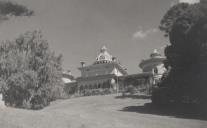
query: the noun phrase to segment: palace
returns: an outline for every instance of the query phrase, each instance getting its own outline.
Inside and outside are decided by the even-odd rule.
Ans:
[[[165,58],[161,56],[161,54],[155,49],[150,55],[150,57],[146,59],[141,61],[139,65],[139,66],[142,70],[142,73],[132,74],[120,77],[119,80],[122,84],[122,88],[125,89],[124,92],[130,86],[132,86],[136,88],[139,91],[144,89],[146,93],[150,94],[151,92],[152,86],[158,83],[160,80],[163,74],[166,70],[164,66],[163,60],[164,62]]]
[[[92,92],[95,93],[100,94],[100,92],[105,92],[109,93],[118,92],[124,92],[130,87],[136,88],[138,91],[142,89],[143,91],[143,89],[148,93],[150,94],[150,90],[152,86],[156,84],[161,78],[163,74],[166,70],[164,66],[163,61],[166,59],[155,49],[150,55],[150,57],[140,62],[139,66],[142,70],[142,73],[132,74],[128,75],[127,71],[126,73],[126,68],[121,65],[116,57],[114,57],[110,54],[105,46],[103,46],[100,50],[100,52],[97,57],[93,64],[89,64],[91,65],[86,65],[85,62],[81,62],[81,67],[77,68],[81,71],[81,76],[75,79],[71,77],[71,73],[70,72],[66,73],[63,74],[63,80],[65,81],[66,89],[70,91],[71,91],[70,94],[75,93],[79,95],[89,95],[88,92]],[[91,95],[95,95],[97,94],[93,94]]]
[[[64,84],[67,84],[76,82],[74,76],[72,75],[70,70],[62,72],[62,80]]]
[[[139,65],[140,68],[142,69],[143,73],[151,73],[153,77],[153,84],[155,84],[159,81],[160,81],[161,78],[163,74],[166,70],[165,66],[164,68],[164,63],[163,63],[165,59],[165,57],[162,57],[160,53],[156,50],[158,49],[154,49],[154,51],[150,54],[150,58],[146,59],[147,60],[142,60],[140,64]]]
[[[104,89],[108,89],[110,91],[117,91],[119,88],[118,77],[127,75],[126,69],[120,64],[116,58],[109,54],[106,47],[104,46],[103,46],[100,51],[100,52],[95,61],[93,64],[87,66],[86,67],[85,62],[81,62],[81,66],[82,67],[78,68],[81,72],[81,77],[78,77],[77,80],[77,84],[79,93],[81,94],[88,90]]]

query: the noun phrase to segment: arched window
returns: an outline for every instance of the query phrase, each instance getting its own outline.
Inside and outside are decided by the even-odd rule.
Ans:
[[[156,66],[153,70],[154,75],[155,74],[158,74],[158,68]]]
[[[107,81],[103,83],[103,88],[110,88],[109,83],[108,81]]]
[[[98,88],[101,88],[101,84],[98,84]]]
[[[105,60],[105,56],[103,55],[98,58],[101,60]]]
[[[91,83],[89,86],[89,89],[93,89]]]
[[[83,85],[80,86],[80,91],[84,90],[83,89]]]

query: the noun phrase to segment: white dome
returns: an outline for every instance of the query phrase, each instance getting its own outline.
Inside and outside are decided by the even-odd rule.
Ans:
[[[96,64],[100,62],[111,62],[112,61],[112,57],[108,52],[106,47],[104,45],[101,49],[99,54],[96,59],[96,63],[95,61]]]
[[[152,53],[150,55],[151,58],[160,58],[161,56],[161,55],[158,51],[157,49],[154,49]]]

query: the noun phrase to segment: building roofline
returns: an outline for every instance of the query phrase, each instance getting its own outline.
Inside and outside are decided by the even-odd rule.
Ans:
[[[152,62],[163,62],[167,59],[165,57],[162,57],[158,58],[152,58],[144,60],[141,61],[139,65],[140,69],[141,68],[145,65]]]
[[[127,70],[124,70],[124,67],[118,63],[116,62],[113,62],[109,63],[105,63],[93,65],[83,66],[85,67],[80,67],[77,69],[81,70],[85,68],[95,67],[99,67],[101,65],[116,65],[116,67],[124,74],[122,75],[126,75],[129,74],[125,71]]]
[[[105,75],[99,75],[95,76],[83,77],[78,77],[77,80],[78,81],[84,80],[82,81],[87,80],[92,80],[96,79],[107,78],[116,77],[116,75],[112,74],[107,74]]]
[[[132,74],[124,76],[120,76],[119,78],[121,79],[126,78],[140,78],[147,77],[151,77],[154,75],[150,72],[142,72],[144,73]]]

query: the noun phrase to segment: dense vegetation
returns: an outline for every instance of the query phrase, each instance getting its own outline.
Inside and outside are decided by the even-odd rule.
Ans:
[[[50,51],[48,42],[42,38],[41,32],[35,31],[33,32],[28,32],[20,37],[13,41],[7,41],[0,44],[0,82],[1,90],[5,103],[9,106],[25,108],[32,109],[38,109],[43,107],[49,104],[53,100],[59,97],[63,94],[63,84],[61,80],[61,76],[62,70],[61,65],[62,59],[62,55],[56,56],[55,53]]]
[[[162,87],[168,87],[164,90],[165,92],[165,97],[161,96],[160,100],[163,98],[169,98],[168,101],[181,102],[206,103],[207,97],[207,85],[206,87],[207,81],[206,77],[207,75],[207,4],[201,3],[189,5],[189,4],[182,3],[174,6],[167,12],[161,21],[160,29],[165,32],[165,36],[169,38],[170,44],[165,49],[165,54],[167,59],[164,65],[169,68],[167,76],[166,74],[164,79],[159,86]],[[155,96],[158,96],[154,94],[152,98],[156,100]]]

